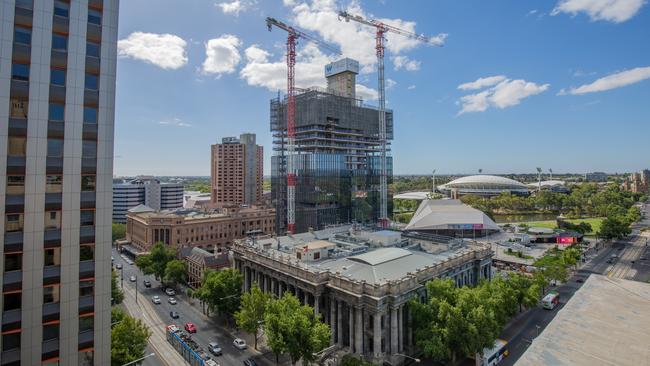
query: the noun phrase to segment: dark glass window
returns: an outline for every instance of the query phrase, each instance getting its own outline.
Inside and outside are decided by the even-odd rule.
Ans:
[[[98,88],[99,77],[96,75],[87,73],[85,76],[85,88],[88,89],[93,90],[97,90]]]
[[[20,348],[21,338],[21,332],[16,332],[18,333],[3,334],[2,337],[2,347],[3,351],[6,351],[15,349]]]
[[[17,80],[29,81],[29,65],[25,64],[16,63],[12,63],[12,79]]]
[[[81,180],[81,191],[95,191],[96,185],[96,176],[94,175],[82,175]]]
[[[31,29],[27,28],[21,27],[16,26],[14,29],[14,42],[17,43],[30,45],[31,43]]]
[[[96,57],[100,57],[100,45],[99,43],[91,42],[87,42],[86,51],[86,55],[89,56]]]
[[[79,318],[79,332],[90,331],[88,330],[93,330],[94,326],[94,317],[92,316],[85,316]]]
[[[44,250],[44,266],[51,266],[60,265],[60,248],[48,248]]]
[[[62,69],[51,69],[51,74],[50,83],[54,85],[65,86],[66,82],[66,71]]]
[[[65,105],[63,104],[53,103],[49,103],[49,106],[48,119],[54,121],[64,121],[65,109]]]
[[[83,122],[86,123],[91,123],[96,124],[98,119],[97,116],[97,109],[92,107],[84,107],[83,118]]]
[[[47,286],[43,288],[43,303],[47,304],[48,303],[58,303],[60,300],[60,289],[59,285],[55,285],[51,286]]]
[[[67,51],[67,42],[68,40],[66,36],[58,34],[53,34],[52,39],[52,49],[54,50]]]
[[[101,25],[101,20],[102,16],[101,12],[93,9],[89,9],[88,12],[88,23],[99,25]]]
[[[69,4],[62,1],[56,0],[54,2],[54,14],[58,16],[65,17],[69,17]]]
[[[84,140],[82,144],[82,157],[85,158],[95,158],[97,155],[97,142],[95,141],[90,141]]]
[[[19,175],[18,176],[12,175],[7,175],[7,183],[6,194],[12,195],[19,194],[24,194],[25,180],[25,176]]]
[[[90,296],[94,294],[94,281],[90,280],[86,280],[84,281],[79,281],[79,296]]]
[[[7,293],[3,295],[3,311],[15,310],[21,308],[21,295],[20,291],[15,293]]]
[[[59,324],[57,323],[58,324],[53,324],[43,325],[43,341],[46,341],[55,339],[59,338]]]
[[[94,225],[95,214],[95,210],[81,210],[80,213],[80,225],[83,226],[90,226]]]
[[[22,254],[20,253],[11,253],[9,254],[5,254],[4,267],[5,272],[10,271],[21,270],[22,268]]]
[[[80,261],[94,260],[94,253],[95,249],[94,246],[90,245],[82,245],[84,246],[80,246]]]
[[[48,141],[47,148],[47,156],[50,157],[63,157],[64,141],[65,140],[61,139],[50,138],[46,141]]]

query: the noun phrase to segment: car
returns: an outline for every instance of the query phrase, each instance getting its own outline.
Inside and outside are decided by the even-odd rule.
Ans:
[[[583,281],[585,280],[581,277],[577,279],[576,282],[581,283],[585,282]]]
[[[256,361],[252,358],[250,358],[248,359],[243,361],[243,364],[246,366],[257,366],[257,365]]]
[[[207,366],[221,366],[217,362],[211,359],[209,360],[205,360],[204,365]]]
[[[635,260],[633,260],[632,259],[631,264],[635,264]]]
[[[218,356],[222,355],[222,350],[220,346],[217,342],[212,342],[208,344],[208,348],[209,352],[216,356]]]
[[[239,338],[237,338],[233,340],[233,346],[238,349],[241,350],[245,350],[247,347],[246,342],[243,340]]]
[[[168,303],[172,305],[176,305],[177,304],[177,300],[175,298],[171,297],[168,299]]]
[[[126,258],[128,259],[125,259],[125,260],[127,264],[132,265],[134,262],[130,259]]]
[[[136,282],[137,280],[135,276],[130,276],[130,279],[129,277],[130,282]]]
[[[195,325],[193,323],[189,322],[185,324],[184,327],[185,330],[190,333],[196,333],[197,330]]]
[[[179,313],[176,311],[170,311],[170,314],[171,318],[176,319],[180,318],[179,317]]]
[[[175,291],[171,288],[167,288],[165,291],[165,293],[169,296],[173,296],[175,295]]]
[[[114,258],[115,257],[111,256],[111,262],[114,262]]]
[[[178,326],[174,324],[170,324],[172,325],[167,326],[167,330],[171,332],[172,333],[176,333],[180,331],[180,327],[179,329]]]
[[[153,296],[152,298],[152,302],[155,304],[161,304],[161,300],[159,296]]]
[[[150,288],[151,286],[151,281],[147,280],[144,280],[143,283],[145,287]]]
[[[116,269],[118,269],[118,270],[123,268],[123,267],[121,263],[117,263],[119,264],[116,264]]]

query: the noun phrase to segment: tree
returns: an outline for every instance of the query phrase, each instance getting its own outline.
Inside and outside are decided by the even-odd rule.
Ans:
[[[136,260],[136,266],[146,275],[153,274],[158,281],[164,277],[167,263],[175,259],[176,255],[174,250],[170,248],[166,248],[162,242],[157,242],[151,249],[149,254],[139,256]]]
[[[112,269],[111,272],[111,292],[112,304],[119,304],[123,301],[124,297],[124,295],[122,291],[118,285],[118,276],[114,269]]]
[[[314,313],[314,309],[307,305],[301,306],[297,298],[286,292],[282,298],[271,300],[268,305],[264,320],[269,346],[276,355],[287,353],[291,359],[291,363],[295,365],[301,358],[304,365],[314,361],[317,357],[313,355],[329,345],[331,334],[329,326],[321,322],[318,316]]]
[[[573,266],[577,267],[577,265],[581,257],[581,253],[580,250],[574,247],[569,247],[564,250],[562,254],[562,259],[566,266]]]
[[[521,312],[523,307],[528,307],[535,306],[539,299],[539,291],[538,287],[535,287],[535,291],[530,290],[534,283],[532,279],[522,274],[515,273],[510,275],[506,282],[509,287],[514,291],[519,308],[519,312]]]
[[[240,310],[235,313],[236,322],[238,327],[249,333],[254,334],[255,340],[254,348],[257,350],[258,339],[260,335],[260,331],[263,324],[266,308],[271,299],[270,295],[265,293],[257,286],[253,286],[251,291],[244,293],[241,299]]]
[[[120,314],[116,312],[116,316],[121,317],[121,321],[113,326],[111,332],[111,366],[120,366],[143,357],[146,345],[151,333],[146,326],[141,320],[133,318],[124,313]]]
[[[126,236],[126,225],[124,224],[112,222],[112,241],[114,242],[119,239],[124,239]]]
[[[195,297],[207,304],[209,312],[215,311],[220,314],[226,315],[226,321],[239,309],[242,281],[243,281],[241,273],[231,268],[218,271],[206,271],[202,280],[201,287],[195,291]]]
[[[607,239],[615,239],[621,238],[631,233],[630,225],[617,217],[609,216],[603,220],[598,234],[599,237]]]
[[[346,354],[341,358],[340,365],[341,366],[374,366],[374,364],[365,361],[359,357],[356,357],[350,354]]]
[[[170,261],[166,264],[164,275],[164,281],[174,287],[179,283],[185,283],[187,276],[187,266],[185,262],[181,260],[174,259]]]
[[[111,310],[111,324],[116,324],[122,321],[127,315],[124,310],[118,307],[112,307]]]

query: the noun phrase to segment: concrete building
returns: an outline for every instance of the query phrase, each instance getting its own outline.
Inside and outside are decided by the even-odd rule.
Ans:
[[[165,210],[183,208],[184,193],[183,183],[162,183],[157,179],[152,176],[139,176],[134,179],[127,182],[113,184],[113,222],[125,223],[128,210],[141,204],[150,207],[155,210]]]
[[[304,232],[312,228],[317,230],[333,224],[352,223],[376,223],[379,217],[380,197],[380,165],[381,143],[379,136],[379,113],[376,108],[365,105],[355,94],[355,76],[358,72],[358,64],[355,60],[345,59],[324,66],[329,90],[314,88],[299,90],[295,98],[296,105],[295,120],[295,159],[296,175],[295,208],[295,232]],[[273,135],[272,178],[272,198],[276,208],[276,232],[284,234],[287,230],[287,156],[288,152],[287,129],[287,97],[271,100],[270,126]],[[393,112],[387,109],[386,114],[388,150],[390,156],[390,142],[393,138]],[[392,157],[387,159],[389,185],[392,180]],[[392,216],[392,200],[389,196],[388,215]]]
[[[607,173],[603,172],[592,172],[590,173],[586,173],[585,176],[585,181],[590,182],[605,182],[609,179]]]
[[[118,4],[118,0],[58,1],[47,0],[3,0],[0,5],[0,148],[2,154],[0,168],[0,275],[3,287],[2,306],[2,342],[1,365],[91,365],[102,366],[110,364],[110,304],[111,196]]]
[[[148,252],[155,243],[162,242],[166,245],[179,248],[183,246],[198,247],[211,252],[220,252],[231,245],[235,239],[242,238],[248,235],[270,234],[274,233],[275,221],[275,213],[273,208],[260,208],[256,207],[223,209],[211,211],[180,210],[157,211],[145,206],[138,206],[127,214],[126,229],[126,240],[131,244],[125,248],[135,255],[144,252]]]
[[[645,169],[637,173],[631,173],[628,177],[623,184],[623,189],[631,192],[640,193],[650,193],[650,170]]]
[[[221,144],[211,145],[211,201],[217,207],[238,206],[244,204],[251,205],[262,201],[263,171],[263,147],[256,144],[256,134],[246,133],[237,137],[224,137]]]
[[[203,249],[196,247],[183,247],[180,251],[180,256],[187,264],[187,284],[191,287],[195,289],[201,286],[201,281],[206,270],[212,270],[214,271],[230,267],[229,257],[227,253],[211,253]]]
[[[244,274],[244,291],[256,285],[266,292],[281,296],[286,292],[293,294],[303,303],[311,306],[332,329],[332,343],[340,353],[353,353],[377,364],[388,361],[395,365],[403,363],[404,358],[395,354],[415,354],[414,341],[408,306],[409,299],[425,299],[425,282],[438,277],[452,277],[458,286],[476,284],[480,278],[491,278],[492,252],[488,245],[418,233],[403,233],[392,231],[369,231],[346,225],[288,236],[237,240],[232,247],[234,266]]]

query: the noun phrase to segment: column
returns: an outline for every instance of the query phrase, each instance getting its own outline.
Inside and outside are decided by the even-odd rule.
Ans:
[[[412,348],[413,344],[413,330],[412,317],[411,310],[408,308],[406,309],[407,313],[407,331],[406,329],[407,335],[407,344],[409,347],[409,352]]]
[[[403,344],[403,336],[404,338],[403,329],[404,305],[403,307],[403,305],[398,308],[398,352],[403,352],[404,349]]]
[[[331,331],[331,343],[334,344],[336,340],[336,324],[337,326],[336,319],[336,313],[335,315],[336,307],[336,302],[331,296],[329,303],[330,301],[329,323]]]
[[[390,328],[390,346],[391,354],[395,354],[398,353],[398,313],[396,307],[391,308],[390,320],[391,324]]]
[[[319,315],[320,311],[320,295],[316,294],[314,296],[314,311],[317,316]]]
[[[361,307],[357,307],[356,309],[355,340],[355,353],[360,354],[364,354],[363,335],[364,328],[363,325],[363,311]]]
[[[378,312],[374,314],[373,321],[373,352],[375,357],[380,357],[381,355],[382,334],[381,329],[381,322],[382,314]]]
[[[247,292],[250,290],[250,268],[246,266],[244,268],[244,291]]]
[[[277,283],[276,279],[272,278],[270,278],[271,293],[274,295],[277,295],[276,291],[277,289]]]
[[[339,301],[337,301],[337,343],[340,345],[344,344],[343,343],[343,336],[342,338],[343,330],[342,307],[342,303],[339,299]]]
[[[352,306],[348,306],[348,314],[349,336],[349,347],[350,353],[354,353],[355,344],[354,340],[355,336],[354,327],[354,307]]]

